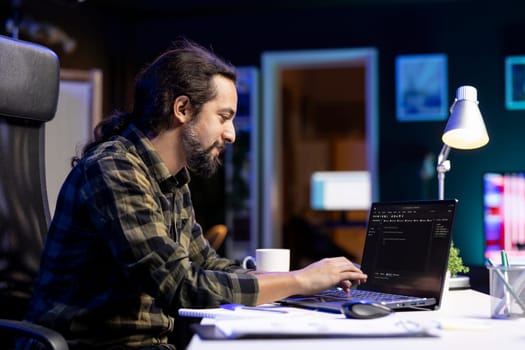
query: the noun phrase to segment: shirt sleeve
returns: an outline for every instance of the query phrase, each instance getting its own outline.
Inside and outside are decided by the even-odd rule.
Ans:
[[[206,241],[199,226],[195,221],[193,209],[186,211],[187,217],[182,218],[183,227],[175,227],[171,200],[163,195],[158,184],[151,176],[138,157],[126,153],[102,158],[89,164],[86,172],[91,180],[84,192],[93,198],[86,198],[86,202],[90,204],[93,221],[98,225],[98,231],[103,232],[112,254],[128,280],[135,281],[141,288],[143,292],[155,298],[155,303],[173,313],[180,307],[215,307],[222,303],[239,303],[250,305],[256,304],[258,290],[257,278],[234,266],[232,261],[219,257]],[[172,235],[174,230],[189,234]]]

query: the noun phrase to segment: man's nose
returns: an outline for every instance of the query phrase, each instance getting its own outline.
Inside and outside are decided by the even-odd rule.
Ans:
[[[228,122],[225,128],[224,135],[225,136],[223,136],[226,143],[234,143],[235,141],[236,133],[233,121],[229,121],[231,122]]]

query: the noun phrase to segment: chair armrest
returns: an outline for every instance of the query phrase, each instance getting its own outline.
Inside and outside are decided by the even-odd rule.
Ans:
[[[10,333],[24,336],[38,340],[49,350],[69,350],[68,344],[63,336],[54,330],[32,323],[25,321],[19,321],[7,319],[0,319],[0,329],[9,330],[4,333]]]

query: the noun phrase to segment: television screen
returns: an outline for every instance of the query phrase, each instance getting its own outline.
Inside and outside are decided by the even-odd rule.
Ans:
[[[501,250],[505,250],[509,257],[511,263],[525,263],[525,171],[521,172],[488,172],[483,175],[484,230],[485,234],[485,257],[497,262],[501,261],[500,254]]]

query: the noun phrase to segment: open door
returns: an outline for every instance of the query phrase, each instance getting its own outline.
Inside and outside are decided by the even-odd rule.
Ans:
[[[258,247],[283,247],[283,225],[296,212],[308,206],[310,201],[308,191],[303,191],[308,185],[311,170],[367,170],[370,174],[373,201],[379,194],[377,174],[378,160],[377,56],[375,48],[356,48],[303,51],[267,52],[262,54],[263,113],[259,127],[262,153],[259,165],[260,192],[259,211],[260,222]],[[329,169],[335,165],[340,169]]]

